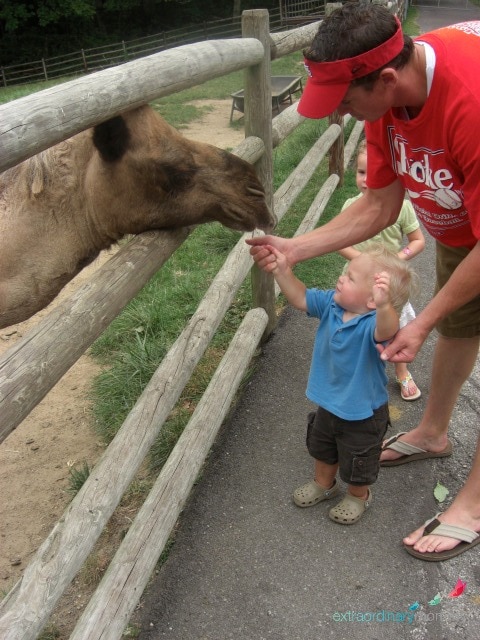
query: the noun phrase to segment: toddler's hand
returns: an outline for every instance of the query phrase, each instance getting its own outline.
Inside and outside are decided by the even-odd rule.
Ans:
[[[374,275],[374,285],[372,291],[373,298],[376,306],[378,308],[387,304],[390,302],[390,275],[386,272],[381,272]]]
[[[267,263],[263,270],[274,274],[281,273],[285,272],[289,267],[288,262],[285,255],[279,251],[274,247],[270,245],[264,245],[263,247],[264,251],[268,251],[268,258]]]

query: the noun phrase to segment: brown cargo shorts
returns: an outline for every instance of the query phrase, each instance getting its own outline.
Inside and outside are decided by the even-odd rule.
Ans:
[[[308,451],[312,457],[329,465],[339,464],[339,476],[347,484],[359,486],[372,484],[376,481],[379,470],[379,459],[381,451],[381,446],[390,421],[388,403],[374,410],[373,415],[363,420],[353,421],[344,420],[321,407],[308,415],[307,434],[306,442]]]
[[[440,335],[449,338],[471,338],[480,335],[480,296],[477,297],[450,314],[438,323],[436,328]],[[445,285],[453,272],[460,263],[468,254],[470,250],[464,247],[450,247],[436,241],[436,274],[437,278],[435,290],[435,294]]]

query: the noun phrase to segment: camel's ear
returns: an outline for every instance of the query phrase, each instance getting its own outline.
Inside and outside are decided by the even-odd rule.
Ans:
[[[130,132],[123,117],[117,116],[94,127],[93,138],[93,143],[99,152],[105,162],[115,162],[122,158],[129,146],[130,142]]]

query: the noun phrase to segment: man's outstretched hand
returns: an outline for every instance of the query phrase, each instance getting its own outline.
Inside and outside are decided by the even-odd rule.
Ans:
[[[289,265],[292,266],[296,263],[293,256],[292,240],[290,239],[269,235],[264,235],[246,239],[246,243],[251,246],[250,253],[253,259],[261,269],[267,272],[271,272],[275,268],[276,262],[276,258],[270,248],[273,247],[283,254],[286,258]]]

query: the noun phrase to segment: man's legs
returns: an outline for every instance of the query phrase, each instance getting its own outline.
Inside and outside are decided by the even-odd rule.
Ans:
[[[480,341],[480,337],[476,336],[472,338],[447,338],[439,335],[435,349],[433,361],[431,381],[426,408],[422,419],[417,427],[401,437],[403,441],[432,452],[440,452],[444,450],[447,444],[447,431],[452,413],[462,386],[469,376],[477,358]],[[396,459],[403,454],[390,450],[384,450],[381,455],[381,461]]]
[[[462,386],[469,376],[476,361],[480,341],[480,337],[456,339],[439,336],[435,350],[432,369],[431,386],[425,411],[420,424],[413,430],[402,436],[401,440],[430,451],[441,452],[447,444],[447,431],[452,413]],[[464,486],[448,509],[437,518],[442,522],[480,532],[480,439],[469,476]],[[460,543],[457,539],[431,534],[423,537],[424,524],[404,539],[404,543],[421,552],[439,552],[452,549]],[[390,450],[382,452],[381,459],[393,459],[402,455]]]
[[[438,520],[446,524],[465,528],[480,533],[480,438],[479,438],[475,455],[470,473],[465,484],[447,510],[438,516]],[[457,539],[432,534],[423,536],[424,526],[423,525],[404,539],[405,544],[411,546],[419,552],[439,552],[452,549],[460,543]]]

